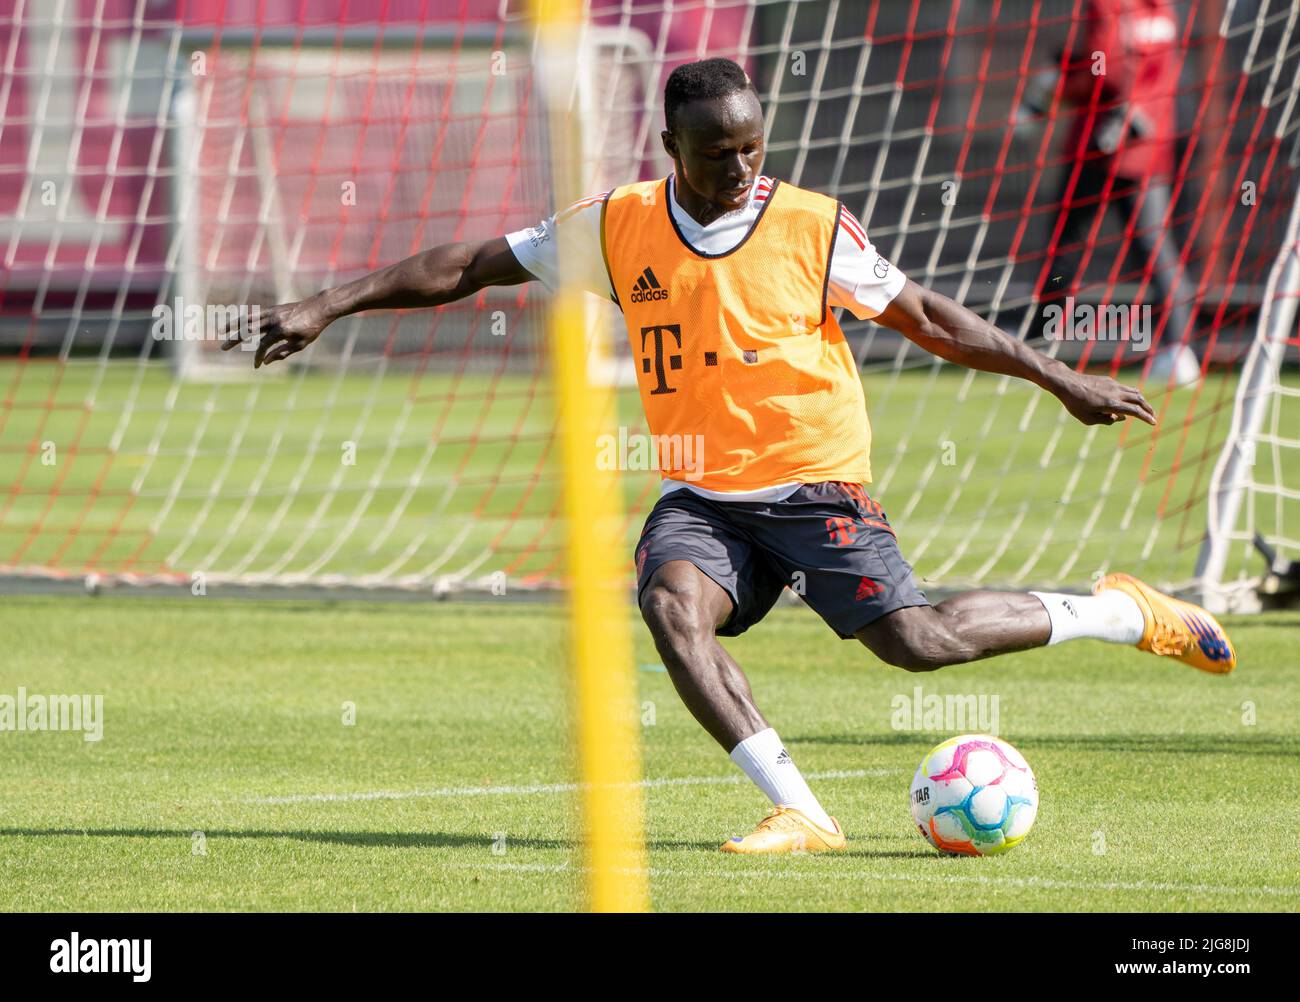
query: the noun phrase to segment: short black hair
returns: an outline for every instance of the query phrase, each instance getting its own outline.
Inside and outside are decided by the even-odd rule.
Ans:
[[[718,57],[684,64],[673,70],[666,83],[664,93],[664,106],[667,130],[672,133],[676,132],[678,108],[694,101],[725,97],[737,92],[748,90],[756,92],[753,83],[742,67],[730,59]]]

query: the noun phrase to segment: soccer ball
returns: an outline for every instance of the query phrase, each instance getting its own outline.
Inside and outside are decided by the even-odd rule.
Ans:
[[[1039,799],[1035,777],[1026,760],[1007,742],[993,736],[976,734],[953,737],[934,747],[921,761],[910,787],[911,814],[920,832],[932,845],[943,853],[980,856],[1005,853],[1022,841],[1034,823]]]

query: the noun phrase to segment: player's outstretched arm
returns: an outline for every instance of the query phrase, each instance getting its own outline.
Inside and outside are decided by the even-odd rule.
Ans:
[[[310,345],[330,323],[350,314],[372,309],[405,309],[435,307],[467,297],[488,286],[521,284],[535,277],[521,266],[504,236],[480,243],[454,243],[437,246],[343,285],[319,293],[301,301],[277,305],[260,311],[258,323],[246,331],[237,331],[221,345],[225,351],[240,343],[243,337],[260,336],[254,362],[254,368],[286,358]]]
[[[1138,389],[1121,384],[1106,376],[1083,374],[1013,338],[955,301],[910,281],[875,321],[899,332],[933,354],[965,367],[1024,378],[1053,393],[1073,416],[1085,424],[1112,424],[1131,415],[1153,426],[1156,422],[1154,410]]]

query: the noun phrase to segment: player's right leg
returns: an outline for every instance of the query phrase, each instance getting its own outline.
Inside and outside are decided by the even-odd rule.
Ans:
[[[751,835],[727,842],[724,851],[746,853],[782,853],[844,848],[845,840],[837,822],[825,812],[778,736],[757,707],[745,674],[718,641],[718,634],[736,636],[767,614],[785,585],[748,541],[733,529],[721,508],[684,491],[660,500],[648,519],[637,549],[639,605],[672,682],[690,712],[773,804],[772,812]]]
[[[641,611],[670,677],[688,710],[708,733],[728,752],[750,736],[769,727],[767,722],[755,704],[747,678],[731,656],[717,641],[716,632],[731,617],[734,605],[727,592],[688,560],[678,559],[661,564],[650,577],[641,597]]]
[[[845,840],[837,822],[825,812],[770,725],[756,706],[746,676],[716,638],[716,631],[731,618],[735,605],[726,591],[691,562],[678,559],[661,564],[650,577],[641,600],[642,615],[655,640],[656,647],[681,698],[694,717],[771,800],[774,809],[751,835],[723,844],[723,851],[747,854],[767,854],[844,848]]]

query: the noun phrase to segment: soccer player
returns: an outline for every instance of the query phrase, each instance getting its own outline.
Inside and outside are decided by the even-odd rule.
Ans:
[[[803,598],[842,639],[856,639],[886,663],[915,673],[1083,637],[1131,645],[1217,674],[1233,670],[1236,653],[1211,615],[1122,574],[1108,574],[1089,595],[971,591],[932,605],[919,588],[881,505],[868,495],[870,434],[860,373],[831,308],[876,320],[951,363],[1032,380],[1084,424],[1111,424],[1131,417],[1154,425],[1154,412],[1140,392],[1103,376],[1082,374],[1010,337],[952,300],[914,284],[877,253],[860,223],[836,200],[762,175],[764,133],[761,103],[744,69],[727,59],[711,59],[678,67],[666,82],[664,147],[674,162],[673,174],[584,199],[535,227],[481,243],[440,245],[345,285],[262,312],[254,366],[277,362],[310,345],[333,320],[365,309],[436,307],[494,285],[557,281],[556,229],[563,226],[586,288],[619,304],[625,316],[649,429],[661,441],[701,441],[703,457],[689,470],[669,469],[636,548],[639,606],[673,682],[691,713],[774,805],[753,833],[722,845],[728,853],[778,853],[843,849],[845,834],[816,798],[752,696],[745,674],[716,638],[741,634],[764,617],[786,586],[797,582]]]

